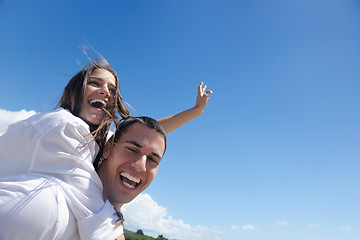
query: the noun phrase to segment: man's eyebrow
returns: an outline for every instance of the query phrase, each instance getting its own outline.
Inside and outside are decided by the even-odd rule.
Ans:
[[[142,148],[142,145],[135,141],[129,140],[124,142],[132,144],[139,148]],[[153,152],[150,154],[157,158],[161,160],[162,158],[158,153],[154,152]]]
[[[163,158],[158,154],[154,152],[152,152],[152,155],[160,160]]]
[[[142,145],[135,141],[129,140],[125,142],[128,143],[135,145],[137,147],[142,148]]]

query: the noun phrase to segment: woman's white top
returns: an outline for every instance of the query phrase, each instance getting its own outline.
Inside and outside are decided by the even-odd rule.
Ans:
[[[37,114],[25,120],[9,125],[7,132],[0,136],[0,239],[85,239],[115,239],[124,232],[121,226],[114,229],[117,218],[113,207],[108,201],[104,201],[102,195],[102,183],[92,164],[98,151],[98,147],[91,134],[88,125],[81,119],[73,115],[68,111],[61,108],[53,112]]]

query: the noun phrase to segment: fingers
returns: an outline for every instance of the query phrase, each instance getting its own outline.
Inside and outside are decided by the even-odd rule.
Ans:
[[[205,84],[202,82],[201,82],[198,87],[198,93],[196,99],[195,107],[201,109],[203,112],[203,110],[206,106],[208,101],[210,100],[209,95],[213,93],[214,92],[208,89],[207,91],[207,85],[203,85]]]
[[[203,87],[203,82],[201,82],[198,88],[200,90],[198,91],[205,92],[206,91],[207,85],[204,85]]]
[[[203,87],[203,84],[205,83],[201,82],[198,88],[199,93],[202,95],[204,94],[209,95],[213,93],[214,92],[210,90],[206,90],[207,86],[208,85],[204,85]]]
[[[207,90],[206,93],[205,93],[208,98],[207,99],[208,102],[210,100],[209,95],[213,93],[211,90]]]
[[[203,82],[202,81],[198,87],[198,90],[201,91],[202,91]]]

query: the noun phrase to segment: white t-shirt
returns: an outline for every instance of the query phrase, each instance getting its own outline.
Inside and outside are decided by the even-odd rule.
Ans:
[[[114,228],[117,217],[112,205],[108,201],[104,201],[102,195],[103,186],[92,164],[98,151],[98,147],[89,130],[89,126],[81,119],[73,115],[68,111],[61,108],[53,112],[35,115],[25,120],[10,125],[6,133],[0,137],[0,221],[13,220],[12,229],[8,229],[4,224],[0,224],[0,239],[9,239],[1,237],[7,231],[15,231],[16,237],[11,239],[19,239],[23,237],[27,239],[67,239],[68,232],[73,238],[74,224],[75,222],[79,239],[114,239],[122,234],[122,227]],[[23,223],[32,220],[31,224],[42,221],[46,213],[31,214],[39,211],[34,206],[46,203],[49,197],[49,205],[56,209],[61,209],[61,214],[53,214],[51,218],[57,221],[53,223],[47,219],[48,223],[44,227],[63,227],[62,233],[50,231],[44,238],[32,237],[32,231],[25,231],[18,225],[19,219],[23,217]],[[14,209],[20,209],[16,218],[4,217]],[[45,183],[49,187],[43,188],[37,188]],[[33,194],[31,201],[22,201],[26,199]],[[38,228],[39,233],[43,230]]]

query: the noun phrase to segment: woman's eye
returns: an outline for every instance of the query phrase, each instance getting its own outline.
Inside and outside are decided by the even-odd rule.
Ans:
[[[95,81],[89,81],[88,84],[90,85],[99,86],[99,83]]]
[[[116,89],[111,89],[109,90],[114,97],[116,93]]]

